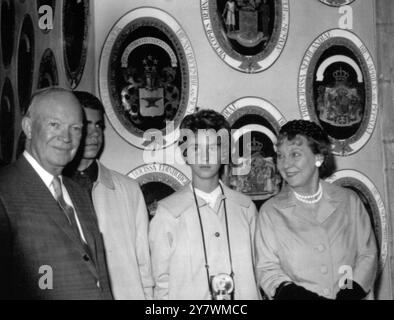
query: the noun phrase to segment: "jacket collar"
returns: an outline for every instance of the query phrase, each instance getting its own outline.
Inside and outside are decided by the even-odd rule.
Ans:
[[[105,186],[110,189],[114,190],[115,188],[115,186],[110,170],[103,165],[97,160],[96,159],[98,166],[98,177],[97,181]]]
[[[343,196],[339,188],[325,181],[321,180],[323,191],[323,195],[322,199],[321,204],[317,213],[316,218],[308,217],[308,219],[316,221],[317,220],[320,224],[327,220],[330,215],[337,209],[339,205],[342,201]],[[289,213],[293,212],[294,209],[297,205],[297,201],[290,187],[287,184],[282,190],[276,197],[276,205],[278,209],[286,211]]]
[[[233,204],[238,205],[240,205],[247,208],[250,204],[250,200],[245,196],[244,195],[237,192],[236,192],[225,185],[224,183],[220,182],[221,187],[222,186],[224,194],[220,194],[218,198],[220,201],[225,199]],[[189,183],[179,191],[180,197],[185,196],[185,200],[187,199],[192,201],[193,203],[194,201],[194,197],[192,189],[191,183]],[[197,197],[197,199],[199,207],[201,207],[207,205],[206,201],[199,197]],[[189,202],[186,203],[189,204]]]

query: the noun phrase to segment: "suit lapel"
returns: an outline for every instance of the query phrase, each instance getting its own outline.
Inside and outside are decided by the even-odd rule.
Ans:
[[[15,164],[21,174],[22,179],[25,182],[22,187],[25,195],[27,197],[29,205],[31,206],[33,212],[40,212],[45,211],[49,212],[48,216],[59,228],[63,232],[70,238],[71,242],[75,246],[82,256],[86,254],[86,253],[78,237],[70,226],[66,216],[62,209],[61,209],[49,190],[40,177],[23,156]],[[89,268],[97,277],[97,272],[93,264],[91,267],[89,262]],[[73,195],[70,194],[71,199],[74,199]],[[68,192],[71,189],[66,187]]]

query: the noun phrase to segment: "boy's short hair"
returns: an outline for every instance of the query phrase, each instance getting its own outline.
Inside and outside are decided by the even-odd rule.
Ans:
[[[194,132],[200,129],[212,129],[218,132],[222,129],[224,129],[230,132],[230,126],[228,122],[225,117],[221,114],[213,110],[209,109],[204,109],[192,114],[186,116],[181,123],[180,129],[189,129]]]
[[[101,111],[99,112],[104,113],[104,108],[102,103],[97,97],[90,93],[85,91],[73,91],[74,95],[76,96],[83,108],[93,109],[94,110]]]

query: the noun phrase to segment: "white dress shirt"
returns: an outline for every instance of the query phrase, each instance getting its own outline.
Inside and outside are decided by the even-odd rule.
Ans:
[[[210,208],[214,209],[218,198],[221,193],[221,189],[219,185],[218,185],[216,189],[209,193],[207,193],[199,189],[195,188],[196,195],[204,200],[210,207]]]
[[[42,180],[51,193],[54,198],[56,199],[55,195],[55,191],[52,184],[54,176],[43,168],[37,161],[37,160],[26,151],[24,150],[23,155],[33,168]],[[67,205],[71,206],[73,209],[79,232],[82,239],[86,244],[87,242],[85,238],[74,206],[67,190],[64,185],[62,180],[62,176],[58,176],[60,180],[62,189],[63,197]]]

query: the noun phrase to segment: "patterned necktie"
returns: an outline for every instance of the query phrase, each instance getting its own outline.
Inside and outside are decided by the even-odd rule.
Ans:
[[[75,216],[74,208],[67,204],[64,199],[62,189],[62,184],[59,178],[60,177],[55,176],[53,179],[52,184],[55,194],[55,198],[61,208],[65,214],[71,227],[76,235],[78,236],[87,254],[92,258],[92,255],[89,247],[85,241],[83,240],[78,228],[77,222]]]

